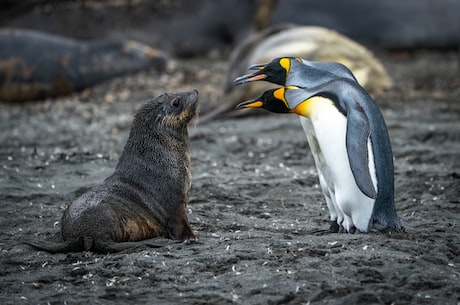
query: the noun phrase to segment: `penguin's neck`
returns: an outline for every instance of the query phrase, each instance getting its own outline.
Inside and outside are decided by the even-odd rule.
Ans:
[[[292,112],[305,117],[313,121],[324,115],[323,112],[330,112],[328,111],[334,112],[338,111],[338,110],[332,100],[319,96],[315,96],[308,99],[301,103],[292,110]]]

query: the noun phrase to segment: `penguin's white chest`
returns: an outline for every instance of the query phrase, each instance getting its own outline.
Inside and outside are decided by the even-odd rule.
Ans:
[[[347,118],[341,113],[337,109],[330,100],[320,97],[316,97],[311,99],[308,109],[308,117],[300,116],[300,120],[308,141],[314,158],[322,190],[325,197],[332,220],[336,220],[338,224],[348,231],[354,226],[362,232],[367,232],[375,200],[364,195],[360,190],[355,181],[350,165],[346,144]]]

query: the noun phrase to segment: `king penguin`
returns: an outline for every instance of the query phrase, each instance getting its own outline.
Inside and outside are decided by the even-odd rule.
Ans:
[[[320,183],[330,214],[331,226],[327,232],[353,232],[388,231],[399,232],[404,231],[404,227],[396,212],[394,201],[394,171],[392,151],[387,128],[382,114],[369,94],[361,87],[348,69],[337,63],[315,63],[293,58],[279,58],[266,65],[250,66],[257,72],[235,79],[235,85],[251,81],[264,80],[285,86],[265,91],[259,98],[241,103],[236,108],[261,108],[278,113],[293,113],[300,116],[302,125],[315,161]]]
[[[256,70],[256,72],[244,75],[235,79],[233,84],[237,85],[260,80],[264,80],[276,84],[284,86],[295,86],[301,88],[313,87],[320,84],[338,77],[346,78],[358,82],[351,71],[344,65],[337,62],[321,62],[309,61],[296,57],[282,57],[273,59],[269,64],[255,64],[250,66],[247,70]]]

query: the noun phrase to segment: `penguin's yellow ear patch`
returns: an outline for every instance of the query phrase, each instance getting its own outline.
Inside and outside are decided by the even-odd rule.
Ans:
[[[285,89],[286,88],[278,88],[277,90],[273,91],[273,95],[276,99],[284,101],[286,104],[285,95],[284,97]]]
[[[286,70],[286,75],[287,75],[290,69],[290,59],[286,58],[281,58],[279,62],[281,67]]]
[[[289,108],[289,106],[285,97],[285,88],[283,87],[276,89],[273,93],[274,98],[282,101],[285,105],[288,110]]]

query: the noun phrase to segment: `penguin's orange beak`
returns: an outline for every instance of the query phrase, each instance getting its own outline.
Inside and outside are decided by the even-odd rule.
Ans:
[[[251,108],[260,108],[264,105],[262,101],[259,100],[261,99],[253,99],[241,103],[236,106],[235,109],[240,110],[238,109]]]
[[[248,70],[257,70],[256,72],[249,74],[244,75],[237,78],[233,81],[233,85],[238,85],[254,81],[263,80],[268,76],[264,73],[262,73],[262,71],[266,66],[266,64],[255,64],[248,67]]]
[[[233,81],[233,85],[238,85],[254,81],[262,80],[266,78],[268,76],[264,73],[261,73],[261,71],[257,71],[257,72],[241,76],[237,78]]]

